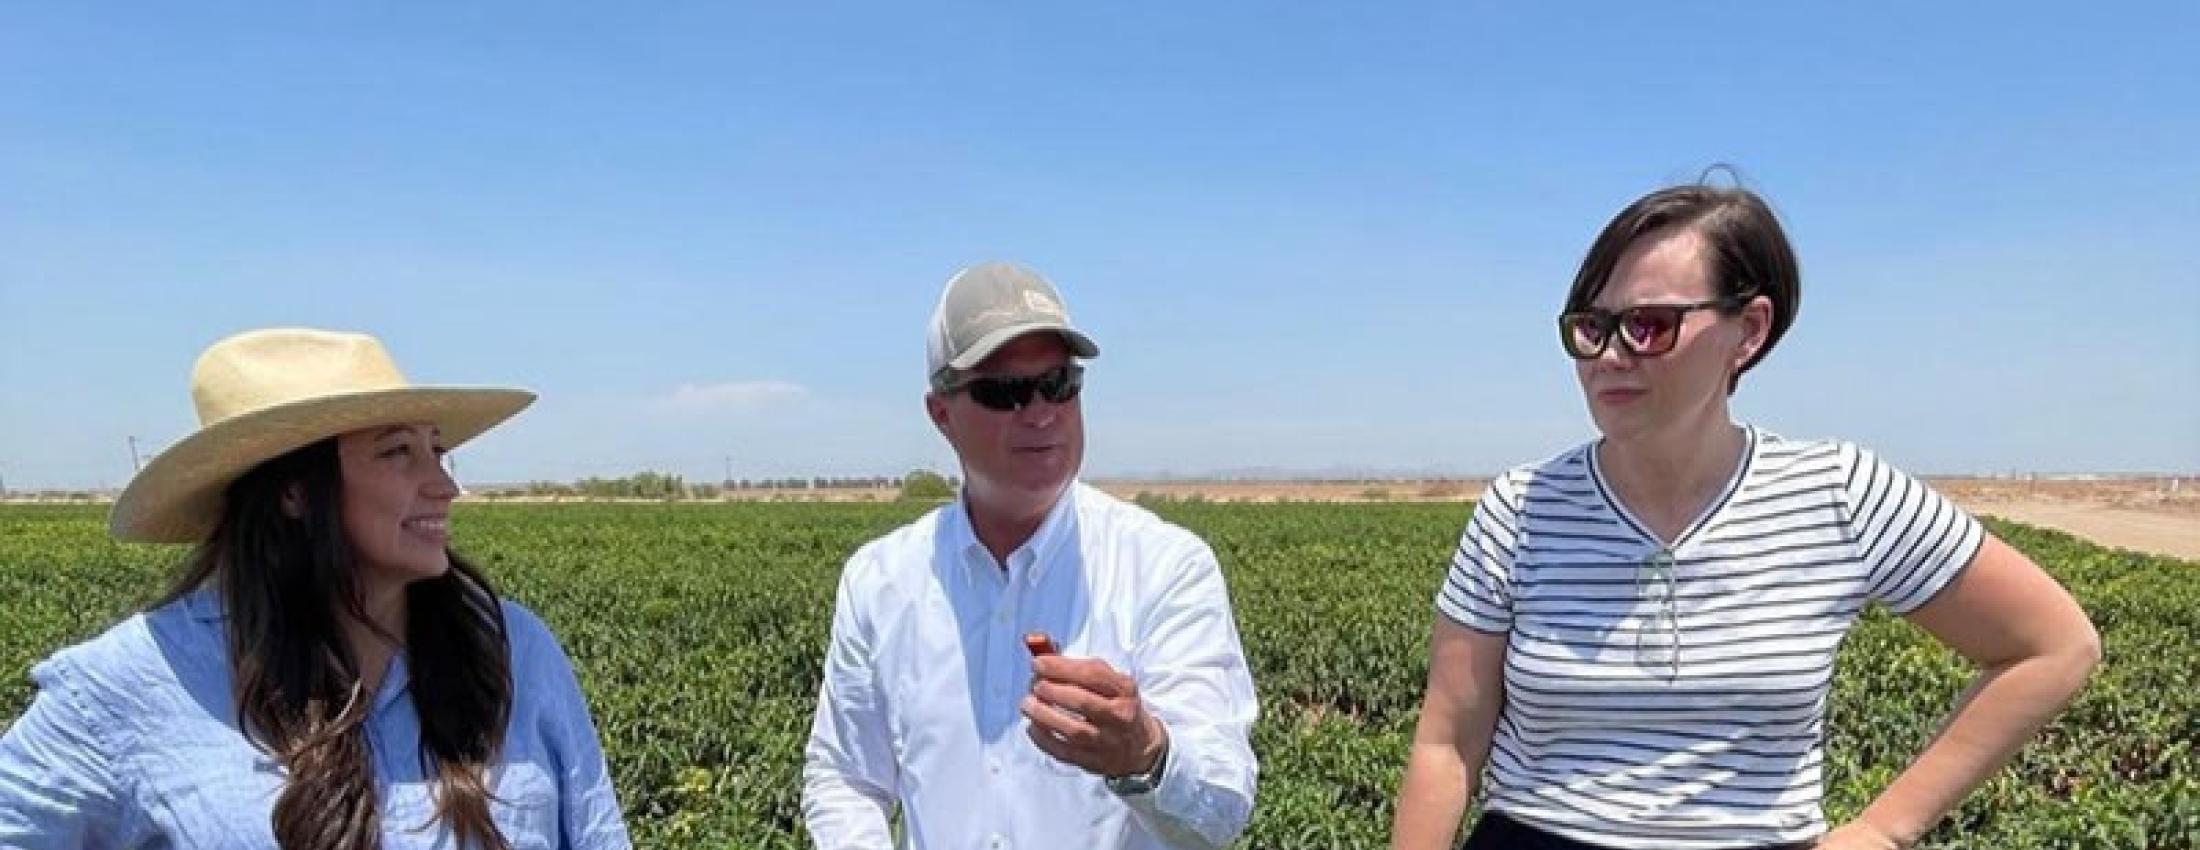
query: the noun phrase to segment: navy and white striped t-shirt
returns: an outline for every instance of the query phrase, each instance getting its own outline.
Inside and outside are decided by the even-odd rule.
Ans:
[[[1847,442],[1794,441],[1748,427],[1742,460],[1721,496],[1667,547],[1619,504],[1598,470],[1594,442],[1494,479],[1475,509],[1436,601],[1441,613],[1470,629],[1507,635],[1504,700],[1486,770],[1486,807],[1576,840],[1622,848],[1725,848],[1807,840],[1826,829],[1821,811],[1823,718],[1838,645],[1868,601],[1905,615],[1926,603],[1967,565],[1984,539],[1980,523],[1920,482]]]

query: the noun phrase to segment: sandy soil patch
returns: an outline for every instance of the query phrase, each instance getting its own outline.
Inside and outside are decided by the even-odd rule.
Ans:
[[[2106,545],[2200,562],[2200,477],[2127,476],[2075,479],[1930,477],[1933,486],[1973,513],[2062,530]],[[1383,479],[1301,481],[1099,480],[1094,484],[1122,498],[1149,497],[1247,503],[1324,501],[1346,503],[1471,500],[1482,492],[1487,479]],[[891,488],[804,489],[727,491],[729,500],[866,502],[894,500],[898,494]],[[9,502],[101,502],[112,498],[112,493],[32,494],[10,493]],[[561,501],[554,499],[522,499],[526,501]]]
[[[1930,478],[1930,483],[1970,512],[2065,531],[2107,546],[2200,561],[2200,479],[2160,477],[2129,477],[2094,479],[2018,479]],[[1265,482],[1195,481],[1101,481],[1098,486],[1122,497],[1150,496],[1236,502],[1317,501],[1348,502],[1415,501],[1465,501],[1481,494],[1486,479],[1452,480],[1275,481]]]
[[[2104,545],[2200,562],[2200,517],[2094,504],[2042,501],[2012,501],[1976,508],[1974,512],[2032,525],[2062,530]]]

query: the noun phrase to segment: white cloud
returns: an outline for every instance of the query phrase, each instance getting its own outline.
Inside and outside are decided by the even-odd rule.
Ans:
[[[791,382],[766,380],[762,381],[742,381],[711,384],[683,384],[676,388],[665,401],[672,407],[689,410],[707,410],[753,408],[805,396],[809,392],[802,386]]]

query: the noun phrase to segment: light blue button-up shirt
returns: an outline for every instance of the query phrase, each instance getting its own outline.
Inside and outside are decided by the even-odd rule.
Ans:
[[[285,776],[272,758],[247,740],[238,729],[225,631],[218,596],[206,590],[132,617],[97,638],[57,653],[30,671],[40,693],[0,741],[0,847],[49,849],[190,848],[252,850],[275,848],[270,815]],[[547,627],[531,611],[508,601],[504,604],[513,673],[513,702],[500,760],[489,771],[492,818],[515,850],[627,848],[630,843],[591,718],[569,661]],[[457,843],[447,825],[432,820],[434,783],[420,751],[420,727],[402,654],[386,672],[367,722],[385,850],[451,850]]]

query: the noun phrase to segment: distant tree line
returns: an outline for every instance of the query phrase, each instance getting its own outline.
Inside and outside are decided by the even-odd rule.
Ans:
[[[572,483],[537,481],[522,485],[479,490],[478,495],[490,498],[628,499],[670,501],[695,499],[714,500],[730,494],[766,491],[898,490],[898,498],[925,499],[953,498],[960,481],[921,469],[900,477],[884,476],[738,479],[712,483],[690,483],[681,476],[648,471],[617,478],[588,477]]]

